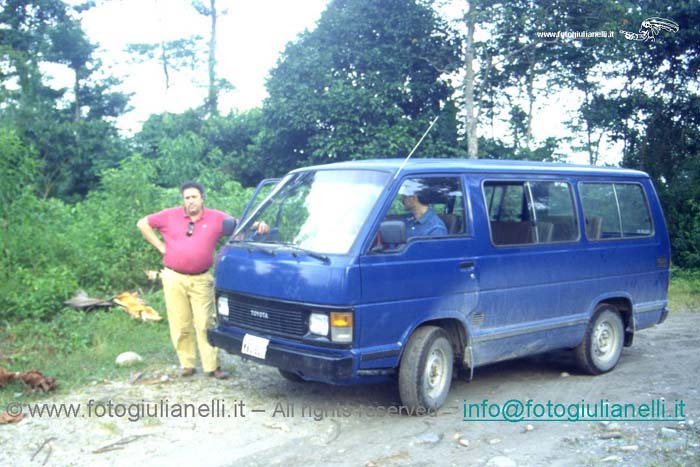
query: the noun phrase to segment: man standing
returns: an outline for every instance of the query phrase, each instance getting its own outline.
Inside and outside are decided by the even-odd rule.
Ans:
[[[195,373],[196,355],[195,340],[200,356],[202,369],[206,375],[219,379],[227,379],[230,375],[218,366],[217,349],[208,343],[206,332],[214,313],[213,277],[209,270],[213,263],[214,252],[217,242],[222,235],[222,221],[230,215],[220,211],[204,207],[204,189],[199,183],[188,181],[181,185],[180,190],[183,200],[183,206],[163,210],[140,219],[136,225],[146,240],[162,254],[165,268],[161,275],[172,342],[176,351],[181,367],[181,376],[190,376]],[[266,224],[262,223],[257,229],[264,234]],[[159,238],[154,229],[158,230],[164,239]]]

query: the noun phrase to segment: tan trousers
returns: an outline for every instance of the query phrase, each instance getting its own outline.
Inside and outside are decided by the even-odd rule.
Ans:
[[[171,338],[182,368],[195,368],[196,358],[195,337],[204,373],[217,370],[217,349],[209,344],[206,333],[207,329],[212,323],[215,315],[213,281],[213,276],[209,273],[194,276],[184,275],[170,269],[165,268],[161,276],[162,280]]]

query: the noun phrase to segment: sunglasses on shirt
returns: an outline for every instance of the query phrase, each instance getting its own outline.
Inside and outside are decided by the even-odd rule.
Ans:
[[[193,222],[189,222],[188,227],[188,231],[187,229],[186,235],[189,237],[193,235],[195,225]]]

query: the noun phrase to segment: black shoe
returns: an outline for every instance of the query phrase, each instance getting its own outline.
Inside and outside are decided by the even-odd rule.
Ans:
[[[214,371],[208,372],[205,373],[206,376],[215,378],[220,380],[224,380],[229,379],[231,375],[227,372],[221,369],[222,368],[218,368]]]
[[[182,377],[188,377],[192,376],[196,373],[196,369],[194,368],[184,368],[180,370],[179,376]]]

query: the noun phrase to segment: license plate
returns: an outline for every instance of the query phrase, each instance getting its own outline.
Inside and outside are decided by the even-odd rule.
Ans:
[[[269,343],[269,339],[262,338],[254,335],[246,334],[243,339],[242,344],[241,351],[243,354],[252,356],[261,359],[265,359],[268,345]]]

